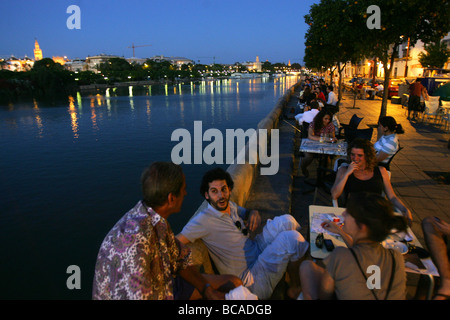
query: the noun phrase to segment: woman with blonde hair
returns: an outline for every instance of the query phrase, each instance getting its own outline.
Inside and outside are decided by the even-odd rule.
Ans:
[[[412,221],[412,216],[410,211],[396,195],[391,184],[389,174],[385,168],[377,165],[376,153],[372,143],[368,140],[358,138],[353,141],[349,147],[347,153],[351,162],[348,166],[341,166],[338,170],[335,182],[331,189],[332,199],[337,200],[340,196],[344,194],[344,201],[346,202],[349,194],[363,191],[375,193],[380,195],[384,193],[392,203],[405,217],[410,225]]]

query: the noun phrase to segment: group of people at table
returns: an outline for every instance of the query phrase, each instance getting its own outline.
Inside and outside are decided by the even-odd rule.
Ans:
[[[390,116],[381,120],[378,129],[382,134],[375,147],[368,141],[357,140],[349,146],[348,154],[351,162],[347,167],[340,168],[332,192],[334,198],[346,192],[346,208],[343,214],[344,222],[342,227],[331,221],[325,221],[322,227],[342,236],[348,248],[337,247],[322,262],[313,262],[307,255],[309,244],[299,231],[301,227],[293,216],[287,214],[268,219],[264,224],[258,211],[242,207],[230,200],[234,183],[229,173],[221,168],[215,168],[206,172],[201,181],[200,192],[207,202],[207,206],[191,218],[178,235],[173,234],[167,218],[180,211],[186,192],[186,180],[181,167],[171,162],[155,162],[145,169],[141,178],[143,198],[115,224],[102,242],[96,262],[93,289],[93,299],[250,299],[269,299],[286,272],[289,276],[287,296],[295,300],[300,294],[305,299],[406,299],[406,278],[403,256],[398,252],[384,248],[380,243],[395,229],[399,231],[405,230],[412,220],[411,212],[395,195],[386,169],[378,165],[391,156],[401,129]],[[424,228],[431,255],[436,255],[436,264],[442,279],[436,298],[448,298],[450,294],[448,255],[443,255],[445,244],[442,237],[450,235],[450,224],[430,218],[425,221]],[[202,274],[193,264],[190,244],[202,239],[219,274]],[[358,271],[358,264],[363,266],[376,265],[382,270],[380,289],[368,289],[364,275]],[[318,137],[318,128],[332,134],[334,130],[327,129],[332,119],[321,116],[321,123],[310,127],[310,140]],[[402,216],[394,214],[394,206],[400,209]]]

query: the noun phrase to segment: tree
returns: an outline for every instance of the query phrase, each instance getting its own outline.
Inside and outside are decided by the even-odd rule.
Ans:
[[[447,49],[447,45],[440,41],[438,42],[432,43],[424,46],[426,51],[426,53],[421,52],[419,55],[419,61],[423,67],[436,68],[443,68],[445,64],[448,60],[450,56],[450,54]]]
[[[405,38],[410,38],[411,47],[420,39],[425,43],[433,42],[447,34],[450,30],[450,2],[443,0],[424,1],[420,0],[384,0],[375,2],[379,9],[380,28],[369,28],[368,20],[378,13],[369,14],[367,9],[373,5],[373,0],[344,1],[340,0],[323,0],[318,4],[311,5],[310,15],[305,16],[305,22],[311,25],[306,35],[305,63],[308,67],[317,66],[329,67],[332,63],[341,65],[349,60],[357,61],[360,57],[365,57],[371,60],[378,58],[383,64],[385,71],[384,94],[379,117],[386,115],[388,91],[390,75],[399,46]]]
[[[357,44],[363,48],[363,52],[366,57],[377,57],[382,61],[385,72],[384,89],[385,87],[380,113],[380,117],[385,116],[387,111],[388,88],[390,80],[390,76],[398,50],[399,46],[406,38],[410,38],[410,45],[413,46],[419,39],[426,43],[433,42],[445,36],[450,30],[450,3],[446,0],[435,0],[431,1],[415,0],[384,0],[376,2],[380,9],[381,17],[381,24],[379,29],[362,28],[359,32],[362,40]],[[370,18],[367,13],[367,8],[374,3],[372,0],[359,0],[358,4],[360,12],[360,20],[365,21]]]
[[[35,62],[33,67],[30,71],[26,73],[32,84],[34,90],[33,94],[38,98],[47,100],[50,102],[55,102],[55,99],[61,98],[73,93],[76,87],[76,83],[73,74],[62,67],[60,63],[55,63],[51,58],[45,58]]]
[[[305,37],[305,56],[304,60],[307,67],[321,70],[330,68],[333,74],[336,69],[339,74],[339,86],[338,99],[341,100],[342,94],[342,72],[345,66],[348,61],[356,61],[362,57],[362,47],[357,45],[359,37],[358,31],[363,23],[357,18],[359,13],[358,1],[327,0],[323,0],[318,4],[312,5],[309,14],[304,17],[305,21],[309,26],[308,30]]]

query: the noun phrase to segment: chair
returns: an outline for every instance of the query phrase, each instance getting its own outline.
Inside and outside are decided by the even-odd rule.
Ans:
[[[359,138],[365,139],[367,140],[371,140],[373,133],[373,128],[361,129],[355,129],[348,126],[344,127],[344,137],[347,143],[350,144],[354,139]]]
[[[322,167],[318,167],[318,174],[320,174],[320,179],[318,179],[319,183],[316,187],[313,202],[315,205],[319,188],[326,192],[327,194],[331,196],[331,189],[336,179],[337,172],[341,165],[348,165],[348,160],[345,158],[340,158],[335,161],[334,165],[334,169],[330,169]],[[337,201],[332,199],[333,205],[338,208]],[[334,201],[336,201],[336,205],[334,205]]]
[[[425,102],[425,108],[423,114],[422,121],[426,120],[425,119],[425,115],[428,119],[429,117],[430,116],[434,116],[436,121],[440,115],[439,105],[439,101],[440,97],[438,96],[429,96],[429,100]]]
[[[310,123],[306,122],[302,122],[301,137],[303,139],[308,138],[308,131],[309,129]]]
[[[390,164],[395,156],[405,147],[400,147],[399,145],[399,148],[392,156],[388,161],[387,163],[381,163],[383,162],[378,163],[379,166],[383,166],[384,167],[389,171],[390,171]]]
[[[442,120],[444,123],[444,129],[446,132],[448,127],[450,130],[450,101],[443,101],[443,100],[441,101],[442,107],[441,106],[443,115],[442,116]]]
[[[341,124],[341,125],[339,129],[339,136],[342,137],[341,131],[344,130],[344,135],[345,133],[345,128],[348,127],[350,128],[357,129],[357,128],[362,120],[363,120],[363,117],[359,117],[355,114],[354,113],[348,124]]]

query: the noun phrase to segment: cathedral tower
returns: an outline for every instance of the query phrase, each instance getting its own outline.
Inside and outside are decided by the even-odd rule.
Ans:
[[[37,61],[42,59],[43,58],[42,51],[39,46],[37,39],[35,41],[34,58],[36,58],[33,60]]]

